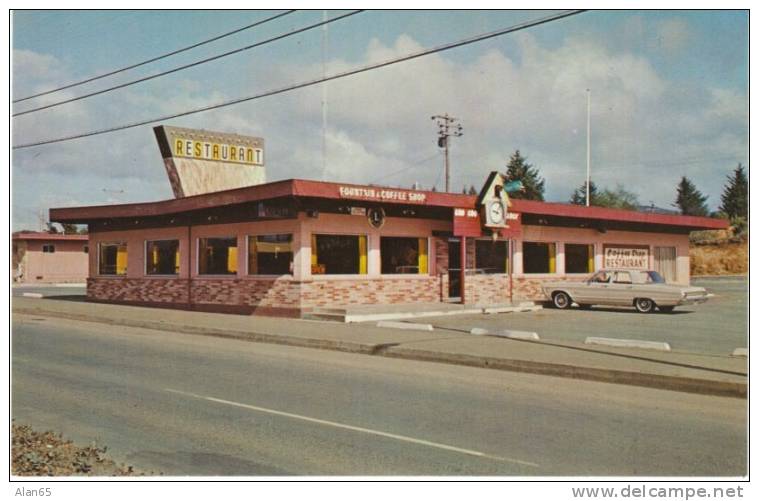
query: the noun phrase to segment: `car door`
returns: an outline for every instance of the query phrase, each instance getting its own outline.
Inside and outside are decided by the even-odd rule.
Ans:
[[[609,285],[608,292],[608,296],[609,304],[620,305],[632,305],[634,294],[632,276],[629,271],[616,271],[612,277],[612,281]]]
[[[577,288],[581,290],[580,297],[575,298],[575,301],[581,304],[605,304],[608,299],[608,291],[610,284],[611,273],[601,272],[590,279],[590,281]]]

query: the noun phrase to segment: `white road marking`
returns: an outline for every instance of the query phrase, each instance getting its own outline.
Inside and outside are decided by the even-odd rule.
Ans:
[[[537,463],[483,453],[479,451],[472,450],[391,433],[330,421],[277,410],[197,394],[164,387],[164,391],[217,403],[300,420],[312,423],[374,435],[410,443],[417,444],[472,456],[490,459],[503,462],[509,462],[532,467],[539,467]]]

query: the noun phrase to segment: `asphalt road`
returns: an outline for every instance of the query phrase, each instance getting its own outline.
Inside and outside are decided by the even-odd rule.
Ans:
[[[263,344],[19,315],[14,316],[12,336],[12,417],[19,422],[57,431],[80,443],[95,441],[108,446],[110,456],[144,470],[173,475],[615,475],[746,475],[746,401],[523,374]]]
[[[704,287],[716,296],[703,304],[679,307],[671,314],[659,313],[641,314],[630,308],[594,307],[590,310],[582,310],[575,308],[568,310],[558,310],[547,307],[538,312],[514,314],[456,316],[418,319],[422,323],[431,323],[437,327],[468,330],[473,327],[485,328],[492,332],[507,329],[537,332],[545,340],[582,342],[589,336],[668,342],[673,351],[728,356],[737,348],[746,348],[748,344],[748,283],[745,277],[695,279],[691,284]]]

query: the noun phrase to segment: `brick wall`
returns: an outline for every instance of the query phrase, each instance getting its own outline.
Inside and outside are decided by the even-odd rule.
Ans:
[[[187,303],[187,281],[183,279],[170,278],[164,279],[139,279],[117,278],[88,278],[87,283],[87,294],[89,298],[105,301],[176,303]]]
[[[258,279],[254,280],[228,279],[205,279],[193,279],[192,299],[194,303],[206,304],[236,305],[287,308],[299,308],[299,284],[289,279]]]
[[[413,302],[438,302],[440,298],[440,281],[438,277],[432,276],[422,278],[416,277],[404,278],[390,278],[359,280],[337,280],[305,282],[301,284],[301,308],[319,307],[335,305],[384,304],[399,304]]]
[[[508,275],[502,274],[493,274],[489,275],[485,274],[468,274],[465,278],[465,300],[467,304],[489,304],[504,303],[509,301],[509,284]]]
[[[521,278],[513,277],[514,296],[514,300],[529,300],[538,301],[547,300],[543,294],[541,288],[541,284],[544,282],[571,281],[580,281],[585,279],[585,277],[558,277],[536,278]]]
[[[448,243],[446,239],[436,237],[432,239],[435,252],[435,256],[436,264],[435,269],[438,274],[443,273],[447,273],[449,264]]]
[[[306,310],[314,307],[367,304],[398,304],[412,302],[436,302],[441,300],[441,280],[438,276],[391,278],[356,280],[322,280],[306,282],[299,282],[289,279],[254,280],[236,279],[195,279],[192,283],[192,303],[196,305],[215,305],[227,307],[257,307]],[[101,301],[148,303],[187,304],[187,280],[177,278],[157,279],[103,278],[88,278],[88,298]]]

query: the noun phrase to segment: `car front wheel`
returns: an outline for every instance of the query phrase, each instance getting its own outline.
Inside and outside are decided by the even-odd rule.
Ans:
[[[645,298],[637,298],[634,302],[635,309],[641,313],[649,313],[653,311],[655,307],[654,303],[651,299]]]
[[[556,292],[553,297],[553,304],[556,308],[561,309],[565,309],[571,306],[572,301],[568,295],[564,292]]]

